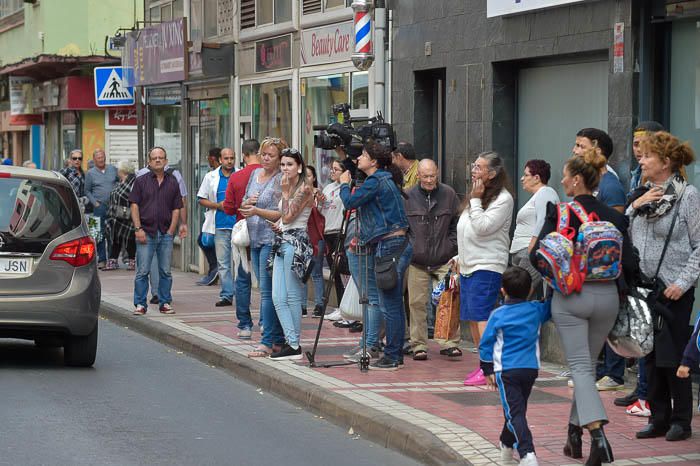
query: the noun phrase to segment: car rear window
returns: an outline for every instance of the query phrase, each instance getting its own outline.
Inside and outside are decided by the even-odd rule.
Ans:
[[[13,178],[0,178],[0,252],[43,253],[47,244],[56,238],[78,227],[82,220],[81,212],[71,189],[60,184],[33,179]]]

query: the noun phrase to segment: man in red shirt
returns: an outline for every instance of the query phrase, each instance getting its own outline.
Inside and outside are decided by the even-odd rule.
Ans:
[[[245,167],[232,174],[229,180],[223,205],[224,212],[228,215],[235,215],[237,223],[243,218],[238,210],[242,203],[249,180],[253,172],[258,168],[262,168],[258,141],[254,139],[248,139],[243,142],[242,147],[243,160]],[[242,339],[250,339],[253,324],[250,312],[251,280],[250,273],[245,271],[240,264],[235,275],[235,289],[236,313],[238,321],[238,336]]]

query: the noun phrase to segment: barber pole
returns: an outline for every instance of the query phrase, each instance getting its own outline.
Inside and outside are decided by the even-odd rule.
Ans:
[[[372,27],[371,0],[354,0],[351,6],[354,12],[355,49],[352,58],[353,63],[358,70],[365,71],[370,68],[374,60],[374,55],[372,52],[372,40],[371,42]]]

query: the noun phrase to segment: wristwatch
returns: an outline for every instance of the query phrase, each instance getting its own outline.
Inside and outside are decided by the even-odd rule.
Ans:
[[[139,226],[140,227],[135,227],[135,231],[143,230],[143,228]]]

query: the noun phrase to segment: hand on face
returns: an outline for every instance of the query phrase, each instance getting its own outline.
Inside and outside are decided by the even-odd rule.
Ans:
[[[352,178],[349,170],[344,171],[339,177],[339,181],[342,185],[342,183],[346,183],[349,184],[352,180]]]
[[[471,198],[474,199],[478,198],[481,199],[485,191],[485,185],[481,178],[474,178],[472,188],[470,195]]]

